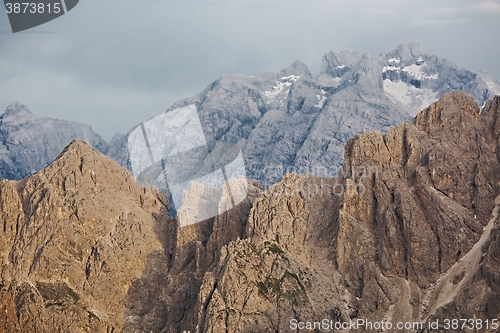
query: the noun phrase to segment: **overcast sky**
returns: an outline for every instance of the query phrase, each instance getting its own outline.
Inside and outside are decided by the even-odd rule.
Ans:
[[[450,60],[462,67],[474,70],[483,69],[500,79],[500,1],[447,0],[241,0],[82,0],[72,11],[54,21],[21,33],[11,34],[6,12],[0,12],[0,110],[17,100],[37,115],[79,121],[89,124],[108,141],[115,132],[125,133],[136,124],[162,113],[176,101],[198,93],[223,74],[255,75],[267,71],[276,72],[297,60],[305,62],[316,76],[325,52],[350,49],[377,54],[390,51],[400,44],[418,40],[425,51]]]

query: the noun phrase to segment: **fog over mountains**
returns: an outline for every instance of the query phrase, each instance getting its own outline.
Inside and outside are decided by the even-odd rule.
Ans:
[[[344,146],[348,139],[364,131],[375,130],[383,132],[400,123],[409,120],[418,112],[448,92],[460,90],[472,96],[480,106],[500,92],[500,83],[485,72],[476,72],[461,68],[450,61],[424,52],[417,42],[399,46],[391,52],[377,56],[347,50],[339,53],[329,52],[323,57],[320,73],[314,77],[305,64],[298,61],[277,73],[266,72],[256,76],[225,75],[209,85],[202,93],[175,103],[167,112],[190,105],[196,105],[206,141],[220,155],[217,145],[229,143],[239,145],[242,150],[248,177],[256,179],[265,186],[275,183],[287,172],[309,173],[319,176],[334,176],[344,161]],[[134,142],[129,133],[112,141],[109,146],[86,125],[35,117],[18,104],[12,104],[0,120],[0,137],[2,141],[0,148],[1,178],[19,179],[39,170],[53,160],[66,144],[77,138],[85,140],[131,171],[133,164],[143,164],[130,154],[129,148]],[[141,179],[152,184],[158,184],[157,175]],[[208,154],[207,160],[215,160],[220,157]],[[153,118],[147,122],[154,124],[160,122]],[[148,158],[146,150],[141,156]]]

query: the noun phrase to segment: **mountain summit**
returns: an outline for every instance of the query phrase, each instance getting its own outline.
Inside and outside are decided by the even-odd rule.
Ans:
[[[3,226],[0,231],[0,303],[3,309],[0,314],[0,325],[2,332],[108,332],[117,331],[122,326],[127,292],[133,282],[141,277],[148,255],[167,246],[160,241],[170,220],[165,207],[167,200],[164,195],[155,190],[140,187],[128,172],[80,139],[70,143],[52,163],[42,170],[18,182],[4,180],[0,182],[0,220]]]
[[[17,120],[17,121],[22,122],[28,120],[26,119],[31,119],[35,116],[27,109],[26,105],[22,105],[17,101],[15,101],[8,106],[2,118],[4,120],[2,121],[13,123]]]

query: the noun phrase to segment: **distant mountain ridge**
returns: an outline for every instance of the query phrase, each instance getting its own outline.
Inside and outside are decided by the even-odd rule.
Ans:
[[[424,108],[436,101],[443,95],[454,90],[459,90],[465,92],[474,98],[480,107],[484,107],[485,103],[496,95],[500,94],[500,83],[484,71],[476,72],[459,67],[447,59],[441,59],[434,55],[430,55],[422,50],[418,42],[414,42],[406,45],[402,45],[385,55],[380,55],[383,66],[382,72],[384,87],[387,96],[397,103],[401,103],[413,117]]]
[[[408,121],[422,109],[434,102],[445,93],[460,90],[474,97],[478,105],[483,105],[496,94],[500,93],[500,84],[485,72],[478,73],[461,68],[449,61],[424,52],[416,41],[409,44],[399,46],[394,50],[378,57],[349,50],[338,53],[330,52],[324,55],[319,75],[314,77],[304,63],[297,61],[277,74],[268,72],[255,76],[225,75],[209,85],[202,93],[175,103],[167,112],[193,104],[197,107],[207,141],[218,143],[237,143],[242,147],[248,177],[256,179],[265,186],[277,183],[286,172],[310,173],[317,176],[334,176],[343,164],[344,146],[347,140],[364,131],[375,130],[383,132],[400,123]],[[108,155],[130,170],[131,160],[128,150],[129,138],[128,134],[110,145]],[[156,179],[149,179],[150,184],[156,184]]]
[[[8,106],[5,112],[0,118],[0,179],[18,180],[42,169],[54,160],[66,145],[78,138],[86,141],[103,153],[107,151],[108,145],[98,134],[94,133],[89,125],[68,121],[36,116],[28,110],[25,105],[15,102]]]
[[[194,104],[198,111],[206,140],[217,149],[217,144],[235,143],[241,147],[248,177],[256,179],[266,187],[279,181],[286,172],[309,173],[318,176],[334,176],[343,164],[344,147],[347,140],[364,131],[375,130],[383,132],[402,122],[408,121],[419,111],[432,103],[445,93],[460,90],[472,96],[481,107],[500,92],[500,84],[486,72],[476,72],[461,68],[449,61],[424,52],[417,42],[399,46],[389,53],[376,56],[355,51],[329,52],[323,58],[319,74],[313,77],[306,64],[297,61],[277,73],[266,72],[256,76],[225,75],[209,85],[203,92],[175,103],[166,112]],[[9,106],[0,119],[0,178],[19,179],[39,170],[52,161],[67,143],[75,139],[82,139],[130,170],[132,165],[129,150],[129,135],[135,127],[122,137],[115,137],[109,145],[87,125],[53,119],[36,117],[23,106],[16,102]],[[144,181],[158,185],[154,178]],[[208,159],[217,160],[219,156],[209,156]]]

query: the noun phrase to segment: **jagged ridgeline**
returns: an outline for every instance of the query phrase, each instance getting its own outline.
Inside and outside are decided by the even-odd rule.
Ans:
[[[236,146],[241,150],[248,178],[258,180],[265,188],[279,181],[286,172],[308,173],[318,176],[332,176],[337,174],[344,161],[344,146],[350,138],[365,131],[376,130],[383,132],[409,119],[447,92],[461,90],[472,96],[481,107],[496,94],[500,94],[500,85],[488,73],[470,71],[422,50],[417,42],[399,46],[389,53],[375,56],[354,51],[329,52],[323,58],[319,74],[314,77],[304,63],[298,61],[278,73],[265,73],[252,77],[237,75],[224,75],[199,94],[175,103],[166,113],[190,106],[196,106],[206,142],[213,147]],[[133,173],[132,165],[146,165],[150,159],[148,152],[139,157],[130,156],[130,147],[138,144],[131,135],[138,127],[133,128],[124,136],[115,138],[110,144],[109,151],[106,143],[86,125],[33,116],[24,106],[13,103],[0,118],[0,178],[18,180],[43,168],[73,139],[82,139],[109,156]],[[191,160],[192,164],[212,164],[220,157],[218,148],[206,155],[206,161]],[[153,173],[140,179],[151,184],[160,185]],[[161,114],[148,122],[166,115]]]
[[[152,188],[141,187],[129,172],[82,141],[73,141],[53,163],[37,173],[17,182],[4,180],[0,183],[0,329],[6,332],[290,332],[293,323],[327,319],[337,323],[353,321],[425,323],[437,320],[468,318],[485,325],[500,317],[500,226],[498,218],[500,203],[500,95],[491,100],[481,109],[473,98],[458,91],[446,95],[420,113],[410,122],[401,124],[382,134],[377,131],[366,132],[348,141],[345,151],[345,163],[338,177],[326,178],[288,174],[278,183],[262,192],[254,182],[249,184],[251,195],[236,207],[203,222],[183,227],[166,212],[169,202],[164,193]],[[412,331],[430,332],[427,324]],[[360,332],[374,331],[358,326]]]
[[[319,75],[314,78],[306,65],[298,61],[278,73],[265,73],[252,77],[237,75],[226,75],[209,85],[202,93],[175,103],[166,113],[173,112],[183,107],[193,106],[197,108],[206,141],[213,143],[237,144],[241,147],[248,177],[257,180],[266,187],[279,181],[286,172],[308,173],[318,176],[334,176],[344,163],[344,147],[349,139],[362,132],[376,130],[383,132],[410,119],[445,93],[461,90],[472,96],[480,106],[500,92],[500,85],[485,72],[475,72],[461,68],[449,61],[427,53],[421,49],[418,43],[410,43],[378,57],[368,54],[361,54],[355,51],[330,52],[324,56]],[[132,171],[131,166],[148,160],[148,154],[144,153],[142,158],[130,155],[129,145],[135,146],[134,139],[129,135],[137,129],[132,129],[127,135],[111,144],[108,155]],[[162,115],[148,121],[160,123]],[[152,178],[147,180],[152,184],[158,183]],[[210,155],[208,159],[218,158]]]

